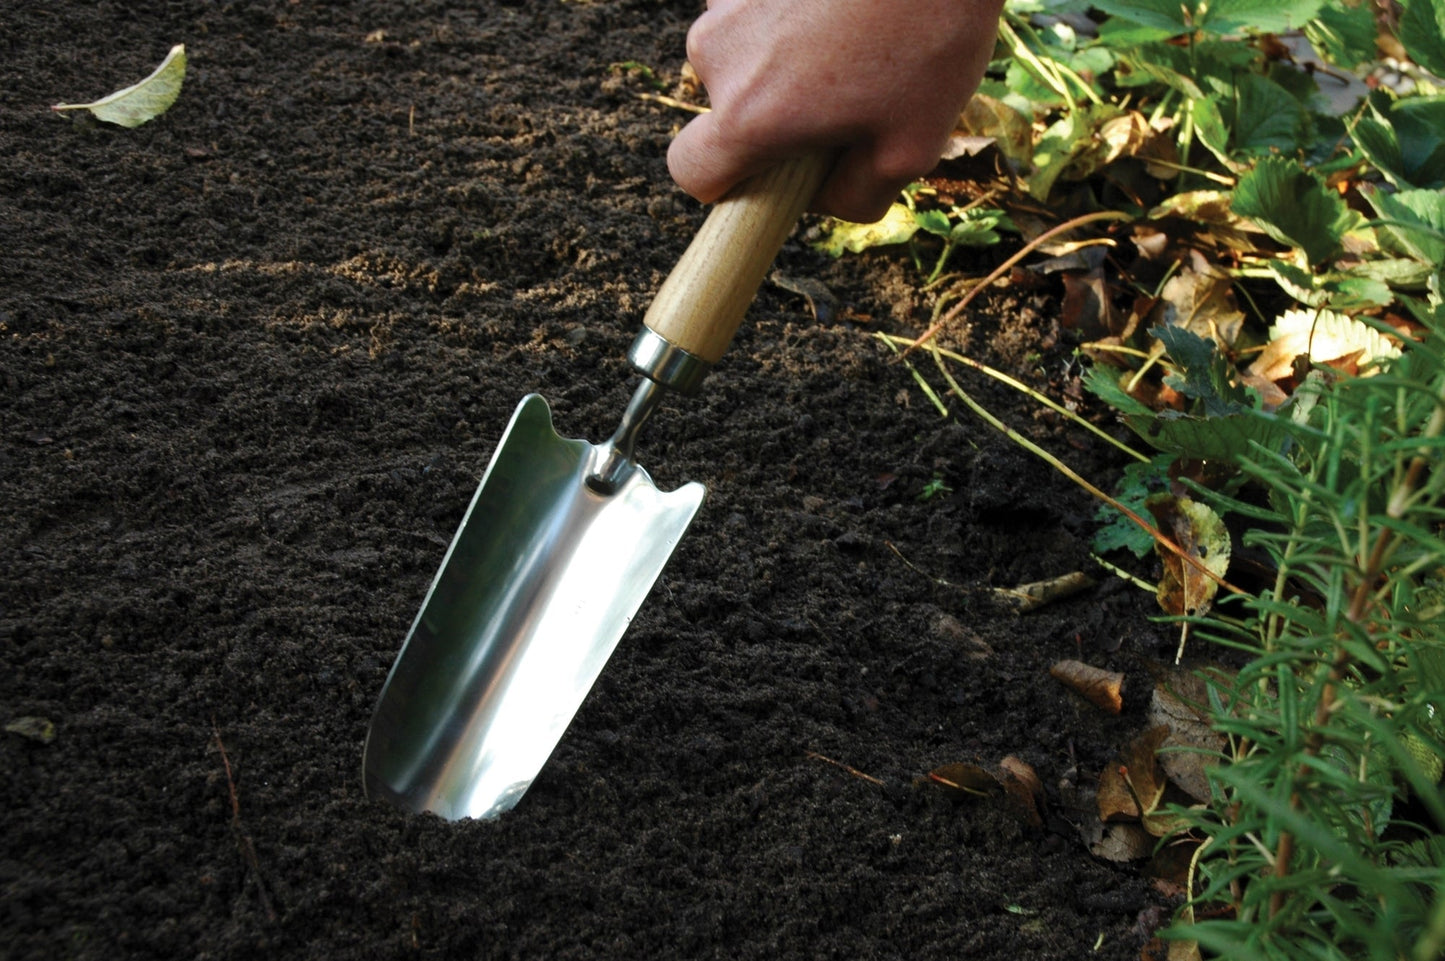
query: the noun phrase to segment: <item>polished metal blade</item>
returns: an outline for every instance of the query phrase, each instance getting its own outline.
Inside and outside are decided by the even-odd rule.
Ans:
[[[614,484],[588,483],[613,452],[611,441],[602,445],[557,436],[546,400],[533,393],[519,403],[386,682],[368,733],[363,766],[366,791],[417,812],[430,811],[448,819],[493,817],[514,806],[543,767],[688,526],[704,496],[703,485],[691,482],[673,492],[660,492],[643,469],[634,466]]]

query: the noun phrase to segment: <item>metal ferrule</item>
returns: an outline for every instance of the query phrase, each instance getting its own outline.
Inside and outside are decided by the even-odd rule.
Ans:
[[[655,383],[684,395],[694,395],[711,367],[709,362],[681,348],[644,326],[635,339],[629,351],[628,356],[632,366]]]

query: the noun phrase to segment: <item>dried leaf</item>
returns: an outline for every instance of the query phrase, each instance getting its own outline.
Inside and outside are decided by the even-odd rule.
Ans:
[[[1235,307],[1231,293],[1233,282],[1231,278],[1199,259],[1198,252],[1194,252],[1195,267],[1186,267],[1167,281],[1161,291],[1159,302],[1149,316],[1149,327],[1182,327],[1203,338],[1225,347],[1234,345],[1243,326],[1245,315]]]
[[[115,92],[94,102],[82,104],[55,104],[51,109],[55,111],[88,110],[99,120],[130,128],[137,127],[162,114],[171,107],[179,95],[186,70],[186,58],[184,45],[175,45],[158,68],[139,83]]]
[[[1106,860],[1120,862],[1138,860],[1148,857],[1152,851],[1156,842],[1154,838],[1138,824],[1129,823],[1109,824],[1102,839],[1090,846],[1091,853]]]
[[[1053,602],[1069,597],[1093,587],[1096,582],[1083,572],[1073,572],[1053,578],[1019,585],[1013,588],[993,588],[992,593],[993,597],[1007,607],[1019,613],[1030,613]]]
[[[1004,789],[1012,813],[1021,820],[1035,828],[1043,828],[1042,814],[1045,798],[1043,785],[1035,770],[1020,758],[1011,755],[1004,758],[1000,763],[997,777]]]
[[[1369,367],[1383,359],[1400,357],[1400,350],[1378,331],[1358,320],[1331,310],[1289,310],[1279,316],[1270,329],[1270,341],[1249,368],[1249,374],[1276,382],[1293,378],[1295,358],[1306,355],[1313,364],[1325,364],[1354,356],[1357,367]]]
[[[21,716],[5,724],[5,731],[48,745],[55,738],[56,732],[55,724],[47,718],[35,716]]]
[[[1169,734],[1162,743],[1158,759],[1170,781],[1196,801],[1207,802],[1211,796],[1207,770],[1218,764],[1217,754],[1224,749],[1226,742],[1223,736],[1214,731],[1203,708],[1194,706],[1205,701],[1204,684],[1197,676],[1177,671],[1173,679],[1156,685],[1151,701],[1149,716],[1151,724],[1165,728]]]
[[[979,93],[971,99],[958,120],[955,137],[990,138],[1008,159],[1022,168],[1031,162],[1033,147],[1033,133],[1031,120],[1001,100]]]
[[[1170,734],[1166,726],[1153,726],[1134,738],[1126,748],[1121,763],[1106,768],[1101,775],[1097,797],[1100,818],[1106,821],[1131,820],[1141,819],[1152,813],[1162,798],[1167,782],[1158,762],[1158,750]]]
[[[1118,714],[1122,709],[1122,694],[1123,674],[1097,668],[1076,660],[1066,660],[1055,663],[1050,669],[1051,675],[1072,688],[1098,707],[1111,714]]]
[[[1221,518],[1208,506],[1186,497],[1166,493],[1151,496],[1145,503],[1160,530],[1183,551],[1221,579],[1228,567],[1232,549],[1230,535]],[[1157,598],[1162,609],[1168,614],[1195,616],[1207,613],[1219,588],[1218,582],[1183,560],[1173,551],[1158,544],[1156,548],[1165,571],[1158,586]]]

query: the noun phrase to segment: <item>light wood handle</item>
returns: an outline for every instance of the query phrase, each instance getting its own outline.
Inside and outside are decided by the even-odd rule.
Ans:
[[[774,258],[830,170],[831,159],[826,153],[787,161],[742,183],[718,202],[658,292],[643,320],[646,326],[665,340],[710,364],[716,362],[727,349]]]

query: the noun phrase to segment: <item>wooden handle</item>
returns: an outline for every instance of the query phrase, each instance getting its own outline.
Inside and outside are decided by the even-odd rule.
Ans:
[[[831,157],[821,154],[788,161],[739,185],[717,204],[660,289],[644,318],[644,325],[672,344],[711,364],[724,354],[778,251],[829,172]]]

